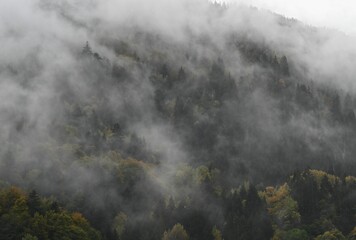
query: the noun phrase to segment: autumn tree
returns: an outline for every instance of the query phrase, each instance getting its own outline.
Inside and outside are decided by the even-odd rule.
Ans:
[[[174,225],[172,229],[168,231],[165,231],[163,236],[162,240],[189,240],[189,237],[187,233],[182,225],[178,223],[179,224]]]

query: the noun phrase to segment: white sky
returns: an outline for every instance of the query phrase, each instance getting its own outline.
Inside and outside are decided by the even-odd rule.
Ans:
[[[351,35],[356,35],[356,0],[223,0],[219,1],[242,3],[270,10],[290,18],[295,18],[303,22],[314,26],[332,28],[337,29]]]

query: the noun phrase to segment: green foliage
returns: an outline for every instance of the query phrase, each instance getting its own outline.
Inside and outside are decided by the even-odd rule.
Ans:
[[[259,196],[255,187],[250,184],[246,184],[245,186],[241,186],[239,191],[235,191],[226,199],[225,206],[225,219],[226,223],[224,227],[223,233],[226,238],[231,239],[271,239],[273,232],[270,218],[268,215],[266,207],[263,201]]]
[[[40,126],[41,137],[20,141],[21,137],[32,136],[34,127],[33,120],[17,120],[17,113],[10,117],[15,122],[8,145],[1,148],[0,176],[11,183],[21,183],[28,188],[44,189],[48,195],[54,194],[69,209],[82,212],[95,227],[99,228],[106,239],[135,240],[169,239],[188,239],[188,231],[191,239],[247,239],[333,239],[348,235],[351,240],[355,238],[356,213],[354,194],[356,183],[355,176],[341,177],[355,172],[355,104],[352,96],[344,92],[323,86],[293,74],[301,68],[294,66],[294,59],[263,43],[232,34],[229,44],[217,46],[207,37],[192,37],[189,46],[172,41],[168,43],[165,37],[138,30],[132,38],[105,41],[106,51],[113,50],[113,63],[105,63],[105,58],[94,51],[87,41],[72,76],[79,76],[78,82],[66,84],[65,73],[53,100],[56,104],[49,126]],[[0,239],[101,239],[99,235],[81,214],[65,211],[55,202],[41,198],[34,190],[27,194],[15,188],[0,191]],[[317,169],[297,172],[283,185],[286,176],[297,169],[303,169],[309,165],[318,169],[330,169],[330,174]],[[240,184],[248,179],[259,184]],[[277,185],[263,190],[267,183]],[[153,138],[145,140],[144,134]],[[201,49],[210,49],[207,54]]]
[[[309,234],[304,230],[294,228],[286,232],[284,236],[283,237],[284,240],[308,240],[311,238],[307,235]]]
[[[212,234],[214,238],[214,240],[223,240],[221,231],[215,226],[214,225],[212,232]]]
[[[92,228],[86,219],[80,213],[70,213],[63,210],[53,211],[47,206],[53,206],[52,204],[48,205],[44,199],[41,199],[35,191],[31,191],[29,195],[16,188],[12,187],[10,188],[0,189],[0,239],[14,240],[19,239],[33,240],[37,239],[50,240],[71,239],[96,240],[101,239],[100,234]]]
[[[333,229],[335,230],[328,231],[323,234],[316,237],[315,240],[346,240],[346,239],[340,231],[336,229]]]
[[[24,237],[23,236],[21,240],[38,240],[38,238],[29,234],[25,234]]]
[[[356,225],[351,232],[349,234],[347,239],[350,240],[356,240]]]
[[[121,212],[115,217],[113,224],[113,227],[116,234],[118,238],[118,239],[122,239],[123,234],[125,230],[125,225],[127,221],[127,215]]]
[[[272,239],[273,240],[308,240],[312,239],[306,230],[297,228],[292,228],[294,229],[287,230],[287,231],[279,229],[276,229],[276,230]]]
[[[266,200],[269,212],[273,217],[274,223],[278,228],[283,229],[288,229],[299,224],[300,222],[300,215],[298,211],[298,205],[296,201],[290,196],[290,190],[289,185],[285,184],[277,188],[270,187],[266,188],[265,192],[263,192],[263,195]]]
[[[182,225],[178,223],[179,224],[175,224],[171,230],[167,231],[165,231],[163,236],[162,239],[163,240],[189,240],[189,237],[187,233]]]
[[[128,159],[124,159],[119,162],[118,167],[118,175],[120,182],[128,184],[132,184],[140,180],[141,179],[145,178],[147,172],[149,171],[150,167],[149,165],[141,161],[134,159],[130,158]]]

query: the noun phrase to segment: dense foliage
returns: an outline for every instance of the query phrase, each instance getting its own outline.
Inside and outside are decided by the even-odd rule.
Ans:
[[[85,218],[80,213],[72,212],[74,213],[68,212],[59,207],[58,203],[49,199],[40,198],[34,190],[27,194],[15,187],[7,187],[0,190],[0,239],[21,239],[25,240],[52,239],[68,239],[97,240],[101,239],[99,232],[93,229]]]
[[[272,239],[277,240],[310,239],[356,239],[356,165],[354,160],[356,137],[356,95],[329,83],[310,78],[304,65],[254,32],[229,32],[218,41],[211,35],[187,30],[184,41],[137,27],[121,28],[119,37],[111,37],[111,33],[98,37],[95,50],[88,41],[82,49],[72,49],[69,57],[60,52],[55,52],[73,65],[70,69],[50,66],[50,71],[35,53],[25,63],[6,68],[6,72],[23,90],[16,102],[20,105],[4,112],[6,117],[0,119],[7,131],[1,145],[0,178],[11,185],[22,187],[28,194],[14,187],[3,187],[0,192],[0,239],[47,239],[194,240]],[[20,108],[26,102],[26,93],[35,90],[42,106]],[[295,22],[279,17],[281,29],[299,27]],[[225,7],[212,5],[212,16],[218,18],[225,11]],[[81,25],[63,13],[64,18],[72,24]]]
[[[152,206],[150,212],[144,220],[136,220],[123,212],[118,212],[113,220],[104,223],[111,225],[112,239],[160,239],[164,240],[211,239],[217,240],[226,239],[318,239],[355,239],[355,203],[352,198],[356,184],[356,177],[341,178],[316,170],[307,170],[299,173],[295,173],[282,185],[274,187],[270,186],[258,191],[255,186],[245,183],[239,187],[223,193],[206,189],[212,182],[198,183],[197,189],[202,190],[211,204],[215,203],[215,208],[199,208],[199,200],[206,204],[206,200],[196,199],[196,194],[188,194],[184,200],[175,200],[171,197],[167,198],[163,196]],[[0,235],[1,239],[101,239],[100,234],[90,226],[87,220],[79,213],[71,213],[61,209],[56,201],[49,199],[41,199],[35,191],[26,194],[16,187],[5,187],[1,189],[0,200],[0,222],[1,226]],[[98,226],[97,216],[93,216],[92,222]]]

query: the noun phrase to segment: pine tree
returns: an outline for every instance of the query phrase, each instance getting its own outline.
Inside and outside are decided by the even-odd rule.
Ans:
[[[31,217],[32,215],[33,217],[36,212],[41,213],[42,213],[41,201],[39,196],[37,192],[34,190],[33,190],[29,193],[27,203]]]
[[[280,61],[280,69],[282,74],[286,76],[289,76],[290,72],[289,71],[289,66],[286,56],[283,56]]]
[[[90,46],[88,40],[83,48],[82,53],[82,55],[89,56],[91,56],[93,54],[92,51],[91,47]]]

